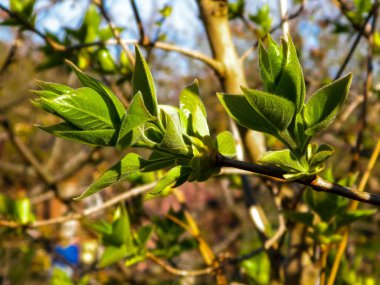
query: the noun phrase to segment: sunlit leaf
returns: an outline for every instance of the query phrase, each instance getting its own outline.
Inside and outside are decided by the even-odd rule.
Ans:
[[[81,200],[100,191],[101,190],[114,184],[121,181],[125,180],[128,176],[130,174],[139,170],[140,166],[140,156],[134,153],[130,153],[125,156],[118,162],[101,175],[86,191],[79,196],[73,199],[77,200]]]

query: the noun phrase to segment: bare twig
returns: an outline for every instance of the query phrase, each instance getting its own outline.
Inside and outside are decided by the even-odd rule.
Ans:
[[[176,268],[172,266],[163,260],[159,258],[149,251],[147,254],[147,258],[148,258],[155,263],[159,265],[168,272],[174,275],[185,277],[188,276],[193,276],[208,275],[214,272],[214,271],[218,269],[219,268],[212,267],[208,267],[203,269],[195,270],[185,270]]]
[[[363,101],[362,103],[361,118],[355,148],[354,147],[353,159],[350,167],[352,171],[357,167],[359,160],[360,156],[360,152],[362,148],[363,137],[364,135],[364,131],[367,125],[367,111],[368,99],[371,94],[371,90],[373,75],[373,51],[374,35],[376,28],[377,17],[378,9],[378,1],[375,1],[371,12],[373,12],[373,18],[371,26],[371,33],[368,39],[368,43],[369,49],[368,47],[367,64],[367,72],[366,79],[364,84]]]
[[[142,45],[147,44],[149,43],[149,39],[146,36],[144,28],[139,12],[136,4],[134,0],[130,0],[133,12],[137,25],[140,37],[140,41],[139,41]]]
[[[131,52],[130,51],[127,45],[122,41],[121,36],[119,31],[114,24],[108,14],[104,6],[104,1],[102,0],[93,0],[95,4],[99,7],[101,13],[107,22],[110,29],[119,46],[120,46],[127,56],[129,60],[133,67],[135,64],[135,59]]]
[[[363,24],[358,31],[357,35],[344,61],[340,67],[340,68],[334,78],[334,80],[337,80],[342,74],[344,70],[351,58],[359,43],[361,38],[363,37],[367,24],[374,14],[377,9],[375,4],[367,16]]]
[[[364,192],[360,191],[334,183],[325,180],[318,176],[316,176],[311,179],[299,179],[294,182],[311,187],[313,190],[326,192],[345,197],[354,200],[370,204],[377,206],[380,206],[380,195]],[[245,170],[250,171],[254,173],[266,176],[271,179],[275,178],[275,180],[280,182],[287,183],[288,181],[282,177],[285,173],[282,169],[275,167],[267,165],[260,165],[252,163],[248,163],[240,161],[238,161],[219,155],[217,165],[224,167],[232,167]]]
[[[333,285],[339,268],[340,262],[345,250],[347,245],[348,239],[349,228],[345,228],[343,234],[343,238],[339,245],[337,254],[334,261],[328,281],[328,285]],[[379,139],[373,152],[370,159],[365,172],[359,184],[358,189],[360,192],[364,191],[366,185],[370,176],[372,170],[375,164],[380,153],[380,139]],[[355,210],[358,206],[358,202],[352,200],[348,208],[350,210]]]
[[[0,78],[4,75],[9,67],[13,61],[17,50],[20,45],[21,41],[21,32],[20,29],[17,33],[17,35],[13,42],[7,55],[3,64],[0,69]]]
[[[66,47],[56,42],[47,36],[33,25],[25,20],[16,13],[10,10],[2,4],[0,2],[0,9],[4,11],[11,17],[16,20],[22,25],[24,29],[31,31],[38,35],[43,39],[44,39],[46,43],[50,45],[54,50],[59,51],[65,51]]]

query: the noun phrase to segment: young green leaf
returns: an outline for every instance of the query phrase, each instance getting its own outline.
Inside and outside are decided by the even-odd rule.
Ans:
[[[323,221],[328,222],[335,216],[341,215],[341,212],[345,211],[349,200],[346,198],[329,193],[325,192],[317,192],[311,189],[307,188],[304,193],[304,198],[310,209],[320,216]]]
[[[14,208],[13,208],[15,220],[21,224],[24,225],[30,222],[31,222],[32,218],[31,206],[30,201],[28,198],[24,198],[20,199],[14,200]]]
[[[335,81],[330,84],[323,87],[316,92],[310,99],[307,103],[305,107],[304,113],[304,117],[307,127],[306,134],[313,135],[321,131],[329,126],[337,115],[344,102],[349,90],[352,78],[352,74],[350,73],[344,77]]]
[[[38,80],[35,80],[35,81],[42,89],[53,92],[53,93],[58,95],[72,93],[75,89],[72,88],[68,86],[61,84],[54,83],[50,82],[46,82]],[[35,90],[34,92],[36,92]]]
[[[322,163],[328,159],[335,151],[333,147],[331,145],[323,144],[317,148],[316,153],[315,153],[310,161],[310,166],[314,166]]]
[[[103,268],[108,266],[124,258],[129,254],[129,250],[125,244],[124,244],[120,246],[107,246],[104,251],[102,256],[97,266],[99,268]]]
[[[282,39],[282,43],[283,61],[279,78],[276,79],[276,88],[273,93],[281,96],[288,99],[295,104],[296,114],[300,112],[303,106],[305,97],[306,89],[304,78],[301,66],[299,62],[296,50],[294,45],[290,36],[287,36],[287,39]]]
[[[49,126],[36,126],[47,132],[63,139],[70,140],[78,142],[92,145],[105,146],[115,146],[117,133],[114,129],[85,130],[81,130],[68,123],[60,123],[55,125]]]
[[[70,65],[70,66],[76,74],[83,86],[93,89],[100,94],[105,102],[109,108],[110,112],[113,116],[113,121],[116,123],[120,122],[123,117],[125,113],[125,109],[123,105],[112,91],[100,81],[88,75],[82,71],[74,64],[70,61],[66,60],[66,63]]]
[[[122,205],[118,207],[115,213],[115,218],[112,224],[112,238],[107,241],[112,241],[112,245],[119,246],[123,245],[121,244],[126,244],[127,248],[132,248],[133,244],[131,228],[129,216],[127,210],[126,210],[124,205],[122,203]]]
[[[262,42],[259,43],[259,62],[260,74],[266,91],[272,93],[275,91],[277,82],[280,75],[282,65],[283,61],[283,54],[281,49],[269,34],[268,36],[268,50],[266,50]]]
[[[186,154],[188,153],[188,149],[184,141],[182,136],[180,122],[178,117],[178,120],[173,120],[171,116],[168,115],[165,111],[161,110],[164,120],[166,123],[166,131],[162,140],[158,147],[159,149],[163,149],[176,154]]]
[[[101,190],[125,179],[129,176],[128,175],[139,170],[140,168],[140,156],[134,153],[130,153],[125,156],[118,162],[101,175],[86,191],[79,196],[73,199],[76,200],[81,200],[100,191]]]
[[[216,148],[219,153],[227,157],[232,157],[236,156],[236,146],[235,141],[233,136],[230,132],[226,131],[223,132],[218,134],[214,143],[214,147]]]
[[[271,134],[275,134],[278,132],[273,128],[272,124],[268,124],[268,120],[263,120],[262,116],[249,104],[245,96],[241,95],[217,93],[217,95],[220,101],[231,118],[232,117],[238,124],[250,129]]]
[[[259,162],[264,163],[272,164],[277,166],[288,172],[304,172],[304,166],[300,164],[300,163],[294,154],[288,149],[284,149],[284,150],[266,152],[263,156],[259,158]]]
[[[202,138],[210,135],[208,125],[206,118],[203,114],[200,107],[198,106],[197,105],[194,111],[190,116],[191,120],[191,124],[188,124],[190,127],[189,133],[192,134],[197,137]]]
[[[285,211],[282,211],[286,218],[287,218],[295,222],[304,224],[308,226],[308,227],[312,227],[313,225],[314,216],[312,213],[308,212],[296,212],[287,210],[283,210]]]
[[[160,193],[165,190],[165,189],[170,187],[172,188],[177,187],[184,183],[186,180],[185,181],[181,181],[181,176],[182,178],[189,174],[191,170],[187,167],[184,167],[179,165],[171,169],[162,177],[160,179],[157,183],[153,190],[149,193],[152,195],[156,195]]]
[[[191,113],[195,111],[196,105],[200,108],[202,112],[205,117],[207,116],[205,107],[204,106],[200,98],[199,91],[199,85],[197,80],[196,79],[193,83],[182,90],[179,96],[180,102],[180,108],[184,113],[187,117],[189,117]]]
[[[144,102],[146,107],[153,116],[158,116],[158,110],[156,94],[154,83],[148,64],[147,64],[143,55],[140,49],[139,49],[137,45],[135,46],[136,60],[135,69],[133,75],[132,82],[133,94],[135,94],[140,90],[143,96]]]
[[[83,130],[110,129],[115,128],[112,119],[112,115],[106,102],[102,100],[102,96],[92,89],[85,87],[76,90],[69,94],[64,94],[52,99],[48,99],[45,97],[40,97],[41,103],[48,106],[50,109],[54,110],[55,114],[66,121]]]
[[[336,226],[337,229],[341,228],[341,227],[349,225],[354,222],[362,218],[365,218],[370,216],[376,213],[378,209],[362,209],[358,210],[353,210],[342,213],[336,216],[335,222]]]
[[[286,129],[290,124],[295,113],[295,105],[290,101],[281,97],[272,94],[257,90],[254,90],[242,87],[242,90],[247,100],[250,104],[262,117],[262,121],[266,120],[268,123],[266,124],[272,124],[272,127],[281,131]]]
[[[130,132],[135,128],[138,127],[147,122],[156,120],[157,118],[152,116],[146,108],[144,104],[143,98],[140,90],[133,98],[125,116],[124,117],[120,129],[118,137],[118,145],[121,140]],[[123,145],[124,148],[129,146]]]

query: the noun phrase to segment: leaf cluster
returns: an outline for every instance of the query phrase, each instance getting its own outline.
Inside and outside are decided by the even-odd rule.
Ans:
[[[281,40],[281,46],[277,44],[269,35],[267,48],[260,42],[259,49],[259,59],[260,73],[264,87],[263,91],[241,87],[243,94],[233,94],[219,93],[218,97],[228,113],[237,123],[247,128],[272,135],[281,141],[289,149],[265,153],[259,161],[276,165],[287,171],[285,178],[291,180],[312,176],[324,169],[324,161],[331,156],[334,150],[328,145],[308,144],[315,135],[324,130],[333,122],[344,102],[348,92],[352,76],[349,74],[319,89],[305,102],[306,88],[301,66],[298,59],[295,47],[290,37]]]
[[[218,135],[215,140],[211,139],[207,121],[207,116],[205,108],[200,98],[198,85],[196,81],[181,92],[179,108],[165,105],[158,105],[154,82],[148,66],[140,50],[136,46],[136,63],[132,82],[133,98],[127,111],[111,90],[98,80],[84,73],[72,63],[68,62],[84,87],[75,89],[59,84],[43,82],[37,82],[43,90],[33,91],[37,98],[31,102],[36,106],[63,119],[64,122],[51,126],[38,126],[43,130],[62,138],[94,145],[115,147],[119,149],[124,149],[132,146],[152,149],[151,153],[147,159],[141,157],[135,153],[129,153],[109,169],[78,198],[82,199],[126,178],[137,171],[148,172],[169,168],[171,169],[159,180],[152,193],[158,194],[169,187],[176,187],[187,181],[204,181],[221,170],[215,166],[215,160],[218,153],[231,157],[235,155],[235,145],[232,135],[228,132],[224,132]]]

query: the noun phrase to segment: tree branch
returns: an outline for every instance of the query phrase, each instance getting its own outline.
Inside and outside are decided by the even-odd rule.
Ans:
[[[308,186],[317,191],[322,191],[330,193],[344,197],[361,202],[377,206],[380,206],[380,195],[365,192],[361,192],[357,190],[324,180],[324,179],[318,176],[316,176],[311,179],[299,179],[293,182],[300,184]],[[271,179],[274,179],[279,182],[288,183],[288,181],[282,177],[286,172],[279,168],[273,166],[267,165],[262,165],[240,161],[235,160],[219,155],[218,154],[217,165],[223,167],[232,167],[240,169],[245,170],[258,174],[266,176]]]

